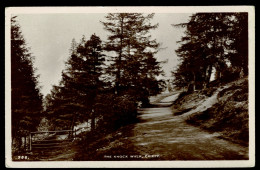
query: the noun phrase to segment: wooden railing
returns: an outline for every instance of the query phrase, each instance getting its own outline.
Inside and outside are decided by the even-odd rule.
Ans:
[[[72,130],[60,130],[58,131],[41,131],[31,132],[29,136],[29,149],[30,151],[34,149],[45,149],[50,148],[61,147],[67,144],[71,143],[76,135],[76,131]],[[44,137],[41,137],[40,134],[45,135]]]

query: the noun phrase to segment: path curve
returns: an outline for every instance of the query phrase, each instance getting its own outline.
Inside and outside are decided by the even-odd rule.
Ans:
[[[210,133],[199,128],[188,124],[185,121],[185,117],[182,115],[178,116],[174,116],[170,107],[164,107],[166,99],[162,99],[161,102],[156,103],[156,105],[161,107],[153,108],[145,108],[139,110],[139,119],[142,121],[134,125],[133,131],[133,135],[127,139],[134,145],[135,150],[139,151],[140,155],[157,155],[158,159],[163,160],[241,160],[248,159],[248,148],[228,141],[223,139],[218,138],[219,134],[217,133]],[[173,96],[172,99],[176,99]]]
[[[117,131],[103,137],[109,142],[101,145],[92,154],[86,153],[85,157],[81,160],[104,160],[108,161],[115,160],[120,160],[124,161],[129,160],[248,160],[248,148],[228,141],[223,139],[218,138],[219,134],[217,133],[210,133],[199,128],[188,124],[185,121],[186,117],[195,112],[195,109],[178,116],[174,116],[170,104],[178,97],[178,93],[176,91],[175,93],[163,94],[153,97],[152,102],[153,107],[139,109],[139,113],[138,117],[140,121],[136,123],[122,127]],[[53,156],[40,159],[41,160],[73,160],[74,154],[75,156],[80,149],[67,150],[66,152],[57,154],[53,153]],[[216,93],[204,101],[208,104],[203,107],[203,103],[198,106],[197,109],[202,107],[202,110],[213,104],[216,96]]]

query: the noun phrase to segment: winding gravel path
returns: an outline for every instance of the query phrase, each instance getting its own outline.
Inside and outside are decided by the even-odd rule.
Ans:
[[[128,136],[129,143],[133,144],[135,150],[139,152],[140,155],[153,155],[160,160],[241,160],[248,159],[248,148],[235,144],[223,139],[217,138],[219,134],[215,133],[211,134],[197,127],[187,124],[183,115],[178,116],[174,116],[170,107],[167,107],[170,98],[169,96],[165,104],[166,99],[162,99],[163,102],[156,103],[157,108],[150,108],[140,109],[139,112],[140,113],[139,117],[141,121],[134,126],[132,136]],[[176,96],[171,98],[175,100]]]
[[[199,128],[188,124],[185,122],[185,118],[199,109],[203,110],[209,107],[216,102],[216,95],[214,95],[203,102],[195,109],[178,116],[174,116],[170,107],[170,104],[178,97],[178,93],[173,93],[169,94],[163,94],[153,98],[152,103],[155,107],[139,109],[139,121],[140,122],[123,127],[114,133],[103,137],[110,141],[99,146],[93,154],[86,153],[86,157],[82,160],[104,160],[108,161],[115,160],[184,160],[248,160],[248,148],[228,141],[223,139],[218,138],[219,134],[217,133],[210,133]],[[48,156],[39,160],[72,160],[78,149],[71,148],[71,151],[67,149],[61,153],[52,152],[52,156]]]

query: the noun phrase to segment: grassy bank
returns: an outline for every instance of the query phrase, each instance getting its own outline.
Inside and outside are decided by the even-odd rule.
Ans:
[[[186,117],[186,122],[193,125],[198,126],[203,129],[209,131],[213,133],[215,132],[219,133],[220,137],[239,144],[246,146],[248,146],[249,136],[249,125],[248,102],[248,78],[243,78],[221,86],[217,87],[213,87],[206,89],[202,91],[197,91],[190,94],[184,93],[176,100],[173,107],[173,111],[174,115],[180,115],[194,109],[203,103],[208,98],[213,95],[217,93],[216,102],[210,107],[205,110],[199,111],[192,114]]]
[[[131,143],[127,143],[127,136],[131,135],[134,124],[130,124],[125,126],[124,126],[114,131],[106,132],[100,130],[95,132],[96,133],[91,133],[87,134],[83,140],[79,141],[78,142],[78,146],[81,146],[81,150],[75,155],[74,160],[79,161],[104,161],[119,160],[123,161],[125,159],[110,157],[112,155],[127,155],[132,154],[134,155],[138,153],[134,148]]]

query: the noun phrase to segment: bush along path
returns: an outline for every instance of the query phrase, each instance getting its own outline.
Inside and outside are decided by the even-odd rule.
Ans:
[[[120,160],[124,161],[128,160],[244,160],[248,159],[248,147],[220,138],[221,134],[216,132],[215,133],[207,131],[195,126],[191,125],[186,122],[187,118],[196,112],[203,111],[217,103],[217,96],[219,92],[228,87],[227,85],[220,90],[216,90],[211,97],[205,98],[199,105],[182,114],[174,115],[168,101],[170,98],[174,101],[177,96],[173,97],[166,96],[168,97],[167,102],[162,99],[153,104],[157,107],[145,108],[139,110],[139,122],[125,126],[115,132],[105,136],[103,138],[99,138],[80,153],[76,155],[75,160],[102,160],[107,161],[116,160]]]

